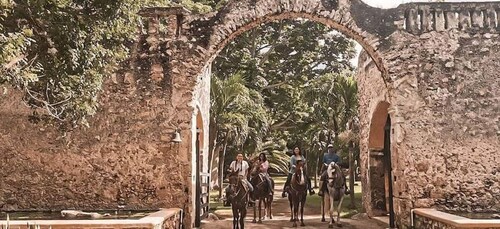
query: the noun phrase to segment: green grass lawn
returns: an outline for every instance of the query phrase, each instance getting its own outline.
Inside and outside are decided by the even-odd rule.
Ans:
[[[355,195],[355,208],[350,209],[350,195],[345,196],[342,204],[342,208],[341,217],[345,217],[347,218],[352,216],[362,211],[362,205],[361,201],[362,195],[361,190],[361,186],[358,181],[354,189]],[[210,211],[213,212],[217,210],[230,210],[230,207],[224,207],[222,202],[214,201],[218,198],[219,192],[218,190],[214,190],[210,192]],[[306,205],[311,208],[315,208],[320,209],[320,205],[321,197],[317,195],[309,196],[309,194],[307,198]],[[284,184],[286,180],[286,176],[281,176],[279,177],[273,177],[275,184],[276,188],[281,190],[281,189]],[[226,187],[226,182],[222,187]],[[320,190],[315,189],[316,193]]]

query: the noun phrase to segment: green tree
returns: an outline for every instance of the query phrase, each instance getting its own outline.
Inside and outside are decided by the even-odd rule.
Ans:
[[[34,108],[42,108],[51,116],[60,120],[77,121],[85,121],[86,116],[94,114],[97,108],[97,96],[100,91],[105,77],[115,71],[120,63],[127,59],[130,47],[137,35],[137,28],[141,22],[137,13],[142,7],[155,6],[172,6],[171,0],[97,0],[93,1],[85,0],[2,0],[0,6],[0,84],[8,84],[25,91],[25,102]],[[209,0],[205,0],[201,3],[197,1],[183,0],[181,4],[195,11],[209,11],[213,2]]]
[[[282,21],[261,26],[241,35],[227,46],[216,59],[213,65],[213,71],[215,76],[223,80],[228,78],[235,74],[243,75],[246,80],[246,87],[260,94],[264,102],[264,107],[268,115],[268,131],[259,133],[263,135],[255,138],[261,140],[246,142],[242,146],[234,147],[230,145],[230,149],[240,148],[246,151],[248,156],[255,156],[262,152],[268,154],[273,161],[271,166],[278,171],[287,172],[289,156],[285,153],[295,145],[300,145],[307,155],[310,171],[314,171],[317,165],[315,160],[326,146],[325,134],[332,125],[324,119],[325,111],[329,112],[328,107],[335,109],[336,113],[332,113],[327,117],[335,117],[338,126],[336,131],[337,135],[342,131],[340,113],[349,114],[341,111],[340,95],[335,94],[333,89],[327,94],[317,94],[311,97],[312,88],[323,88],[328,83],[334,84],[333,76],[353,69],[349,62],[354,56],[354,43],[338,33],[318,23],[306,20]],[[325,100],[328,102],[321,101],[314,105],[312,100]]]
[[[219,187],[221,186],[222,176],[222,168],[224,168],[224,159],[228,145],[237,146],[241,151],[243,145],[253,141],[260,141],[260,137],[267,127],[267,117],[260,94],[246,87],[246,82],[241,75],[236,74],[226,79],[222,80],[217,77],[212,77],[211,84],[211,111],[210,128],[209,151],[209,160],[211,163],[211,174],[213,183],[219,183]]]

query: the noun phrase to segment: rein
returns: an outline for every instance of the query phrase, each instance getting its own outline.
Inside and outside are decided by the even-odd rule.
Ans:
[[[335,176],[333,177],[328,176],[327,181],[328,179],[328,183],[333,183],[332,185],[336,190],[340,190],[343,186],[343,184],[342,180],[343,176],[340,175],[341,172],[340,167],[336,166],[335,171]],[[335,187],[335,184],[338,184],[337,185],[337,187]],[[339,184],[336,183],[341,183]]]
[[[243,187],[243,183],[240,178],[238,181],[237,189],[236,193],[232,194],[231,196],[232,202],[239,202],[243,200],[244,200],[245,196],[247,193],[247,191],[243,192],[241,191],[246,189]],[[240,196],[240,193],[242,193],[244,194]],[[236,198],[239,197],[239,199]]]

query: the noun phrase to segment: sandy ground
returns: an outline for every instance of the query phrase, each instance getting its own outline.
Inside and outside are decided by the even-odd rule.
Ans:
[[[282,198],[277,194],[282,194],[278,189],[275,193],[275,200],[273,204],[273,219],[264,219],[262,224],[252,223],[253,217],[253,208],[248,208],[248,212],[245,221],[245,228],[254,229],[271,229],[292,228],[292,224],[290,221],[290,212],[288,200],[287,198]],[[382,224],[375,220],[364,217],[360,215],[358,215],[350,219],[341,218],[342,228],[353,229],[378,229],[385,228]],[[305,226],[303,227],[299,226],[297,227],[305,229],[314,228],[328,228],[328,222],[321,222],[320,207],[305,206],[304,213],[304,220]],[[231,210],[219,210],[214,213],[220,218],[216,221],[203,221],[201,227],[204,229],[228,229],[232,228],[232,214]],[[338,228],[335,224],[333,228]],[[327,216],[327,221],[329,220]]]

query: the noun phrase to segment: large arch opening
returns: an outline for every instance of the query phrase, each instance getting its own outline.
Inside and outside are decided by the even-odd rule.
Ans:
[[[391,228],[394,227],[394,206],[393,201],[394,195],[393,190],[391,144],[391,118],[389,114],[389,109],[390,105],[387,101],[382,101],[377,104],[373,113],[371,116],[369,133],[368,138],[368,147],[369,155],[368,162],[369,166],[367,174],[368,178],[367,180],[371,187],[370,194],[370,203],[373,216],[389,216],[389,223],[391,224]]]
[[[231,15],[235,14],[239,11],[232,12],[230,5],[226,10],[217,22],[213,27],[213,32],[208,40],[207,59],[205,66],[204,71],[211,68],[213,73],[217,71],[212,67],[215,59],[222,54],[225,48],[244,34],[261,26],[286,20],[300,20],[309,21],[329,27],[331,30],[343,35],[355,41],[368,54],[379,70],[381,79],[385,87],[387,76],[387,71],[383,61],[382,55],[378,53],[378,43],[374,37],[370,33],[361,31],[354,23],[340,23],[333,18],[341,16],[340,14],[332,14],[326,16],[312,13],[300,12],[277,12],[263,13],[265,16],[240,16],[235,20],[231,20]],[[211,171],[215,168],[225,171],[227,167],[234,158],[226,153],[231,150],[227,146],[227,140],[221,143],[224,147],[218,147],[219,150],[223,150],[225,152],[211,152]],[[336,131],[331,131],[328,134],[322,133],[315,137],[328,142],[338,139],[341,133]],[[244,150],[245,141],[237,143],[240,144],[232,150],[236,152]],[[296,145],[301,145],[296,141],[293,143],[286,143],[287,149],[291,148]],[[326,144],[318,146],[320,155],[326,148]],[[314,158],[310,160],[319,165],[321,160]],[[223,181],[224,177],[223,175],[218,178],[212,177],[213,182],[217,179]],[[223,189],[225,185],[217,185],[218,189]],[[219,157],[221,153],[227,156],[224,158]],[[352,160],[357,162],[358,165],[363,166],[358,160]],[[284,167],[288,166],[286,162],[281,164]],[[215,98],[212,91],[211,99]],[[350,123],[351,128],[356,124]],[[237,132],[242,130],[234,130],[231,132]],[[350,143],[355,142],[358,140],[351,140]],[[273,172],[280,172],[276,168]],[[384,141],[382,137],[382,150]],[[366,193],[363,195],[371,195],[371,193]],[[273,166],[280,167],[277,163]],[[213,81],[210,87],[214,87]],[[216,164],[212,163],[215,161],[219,162]],[[217,172],[211,174],[222,174]],[[350,161],[347,157],[345,161]],[[223,182],[214,182],[218,184]],[[370,184],[361,184],[365,186]],[[368,208],[373,206],[364,206]],[[229,131],[226,136],[230,135]],[[312,153],[305,152],[309,155]],[[212,199],[217,201],[217,198]],[[319,157],[317,152],[316,156]]]

